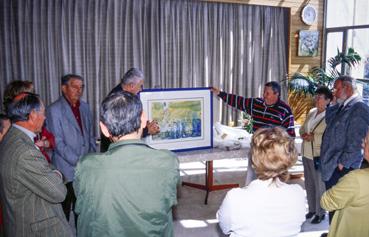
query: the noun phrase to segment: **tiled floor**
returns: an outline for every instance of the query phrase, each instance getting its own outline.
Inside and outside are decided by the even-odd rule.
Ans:
[[[219,229],[215,215],[225,195],[228,190],[215,191],[210,193],[208,201],[208,205],[204,205],[205,192],[191,187],[183,186],[181,190],[176,212],[176,219],[174,224],[175,234],[176,237],[211,237],[224,236]],[[247,166],[247,159],[228,159],[214,161],[214,179],[215,183],[239,183],[242,187],[245,181]],[[180,167],[182,180],[189,182],[204,184],[205,162],[190,162],[188,163],[182,163]],[[312,224],[307,221],[302,225],[302,231],[298,237],[319,237],[321,233],[326,232],[328,228],[328,223],[327,218],[319,224]],[[304,187],[303,183],[303,179],[291,180],[292,183],[297,183]],[[300,169],[300,167],[295,167],[294,170]]]

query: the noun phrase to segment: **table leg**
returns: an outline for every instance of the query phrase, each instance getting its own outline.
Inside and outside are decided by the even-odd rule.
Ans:
[[[207,205],[209,193],[212,191],[227,189],[238,187],[239,187],[239,184],[228,184],[214,185],[213,180],[213,161],[206,161],[205,183],[205,185],[198,184],[186,182],[183,182],[182,185],[184,185],[200,189],[206,191],[205,201],[205,205]]]

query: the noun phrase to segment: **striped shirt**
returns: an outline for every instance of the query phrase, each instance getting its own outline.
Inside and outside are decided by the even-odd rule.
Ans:
[[[285,102],[279,100],[273,105],[266,105],[264,99],[260,98],[244,98],[244,97],[232,94],[228,94],[224,92],[220,92],[218,96],[229,105],[250,114],[254,121],[253,127],[253,131],[256,131],[257,129],[262,127],[277,126],[285,127],[290,136],[295,137],[294,124],[294,118],[290,108]]]

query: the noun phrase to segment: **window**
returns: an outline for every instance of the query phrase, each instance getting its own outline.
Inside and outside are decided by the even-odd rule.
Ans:
[[[337,55],[337,49],[344,51],[351,47],[355,49],[355,51],[359,53],[362,59],[360,65],[354,68],[349,72],[344,69],[337,69],[346,74],[349,74],[356,78],[363,79],[369,79],[369,13],[369,0],[326,0],[326,33],[325,37],[326,41],[325,46],[325,63],[331,57]]]
[[[351,75],[356,78],[364,78],[369,79],[369,28],[365,29],[356,29],[348,30],[348,34],[347,43],[350,47],[352,47],[358,52],[362,59],[361,64],[357,67],[351,72]]]
[[[326,26],[330,28],[333,27],[352,26],[369,24],[369,13],[368,15],[369,7],[369,0],[327,0],[327,22]]]

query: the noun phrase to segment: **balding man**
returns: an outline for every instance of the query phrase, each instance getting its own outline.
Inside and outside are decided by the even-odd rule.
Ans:
[[[114,88],[113,88],[109,94],[110,95],[117,92],[121,92],[124,91],[129,92],[135,95],[139,95],[137,94],[142,91],[144,83],[144,75],[142,71],[140,69],[136,68],[130,68],[124,75],[121,79],[121,82]],[[149,135],[154,135],[160,132],[160,128],[157,122],[155,121],[147,121],[142,136],[145,137]],[[111,143],[109,139],[102,134],[101,135],[101,142],[100,151],[103,152],[107,151],[110,144]]]

